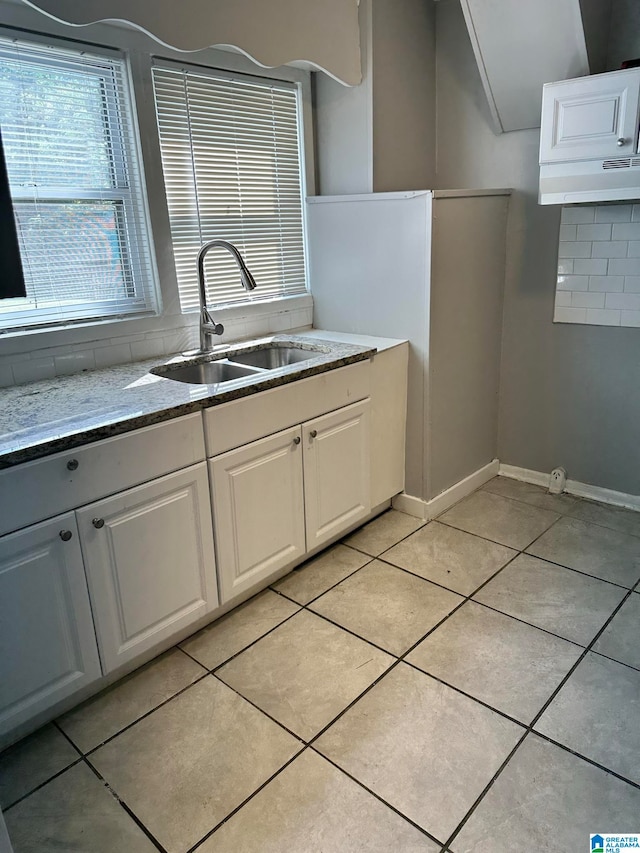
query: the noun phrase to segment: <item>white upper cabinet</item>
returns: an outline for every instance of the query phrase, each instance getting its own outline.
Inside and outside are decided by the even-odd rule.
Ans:
[[[634,155],[638,152],[638,114],[640,99],[640,68],[626,71],[615,72],[548,84],[544,88],[541,133],[540,163],[548,163],[581,160],[616,158]]]

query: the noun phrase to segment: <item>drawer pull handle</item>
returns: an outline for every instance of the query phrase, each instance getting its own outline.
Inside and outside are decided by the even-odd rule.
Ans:
[[[299,445],[301,441],[301,440],[300,436],[295,436],[293,439],[294,446],[295,445]]]
[[[312,439],[316,438],[318,433],[316,429],[312,429],[309,434],[311,438]]]
[[[94,518],[92,521],[93,526],[97,529],[99,529],[103,528],[105,523],[103,518]]]
[[[59,533],[60,538],[65,542],[69,541],[72,537],[72,531],[68,530],[61,530]]]
[[[627,142],[626,138],[622,137],[617,139],[617,146],[619,147],[623,147]]]
[[[78,469],[79,465],[79,463],[77,459],[72,459],[67,462],[67,466],[66,466],[69,471],[74,471]]]

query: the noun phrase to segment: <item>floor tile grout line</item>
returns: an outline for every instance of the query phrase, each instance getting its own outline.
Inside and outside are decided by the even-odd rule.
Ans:
[[[586,577],[594,579],[622,589],[628,590],[633,588],[589,573],[585,571],[571,567],[545,557],[541,557],[526,550],[521,552],[523,556],[531,557]],[[530,548],[537,540],[535,540],[526,548]]]
[[[558,512],[563,516],[568,517],[570,513],[554,509],[549,509],[548,507],[542,506],[512,495],[506,495],[498,491],[487,489],[486,484],[478,488],[478,491],[486,492],[492,494],[538,509],[554,512]],[[565,492],[562,492],[556,495],[551,493],[542,486],[538,486],[543,490],[544,495],[555,497],[567,497],[579,503],[584,499]],[[534,486],[537,484],[527,484]],[[525,481],[515,481],[518,482],[527,482]]]
[[[61,729],[65,735],[82,754],[84,758],[91,755],[140,722],[181,695],[192,687],[204,680],[209,674],[206,670],[198,678],[143,714],[103,741],[95,746],[84,752],[73,741],[69,735]]]
[[[482,801],[496,781],[510,762],[530,733],[530,729],[526,729],[522,736],[510,751],[493,776],[479,795],[465,815],[462,820],[453,831],[443,846],[441,853],[449,853],[450,847]]]
[[[82,760],[89,769],[106,788],[119,805],[129,816],[160,853],[167,853],[166,849],[156,838],[126,802],[103,776],[91,762],[87,756],[83,756]]]
[[[551,694],[549,698],[528,726],[525,734],[471,807],[446,843],[442,853],[448,853],[450,846],[482,801],[529,733],[539,734],[534,727],[577,669],[595,643],[606,629],[624,603],[632,593],[630,589],[626,595],[614,610],[588,646],[583,651],[557,687]],[[603,766],[596,765],[611,775],[621,778],[618,774]]]
[[[207,667],[204,663],[196,658],[193,654],[182,649],[180,649],[193,660],[206,669],[209,674],[212,674],[236,658],[245,651],[254,646],[263,639],[274,631],[297,615],[303,607],[297,604],[298,608],[295,612],[290,614],[264,633],[244,646],[240,651],[236,652],[220,663],[211,668]],[[234,613],[232,609],[229,613]]]
[[[286,593],[276,589],[268,587],[274,592],[297,604],[301,607],[306,607],[311,603],[315,601],[319,598],[339,585],[344,581],[356,574],[376,560],[378,558],[371,557],[367,562],[360,566],[316,596],[314,597],[304,604],[302,604],[294,599]],[[295,569],[291,571],[298,571]]]
[[[23,802],[26,799],[59,777],[67,771],[81,763],[83,760],[84,756],[80,755],[71,762],[71,763],[55,773],[19,797],[19,798],[7,805],[2,805],[2,811],[5,814],[11,809]]]
[[[472,598],[470,599],[473,603],[525,625],[534,628],[558,639],[560,639],[584,649],[587,647],[584,643],[579,643],[578,641],[570,639],[565,636],[556,633],[548,629],[539,626],[533,623],[509,613],[506,612],[496,607],[477,600]]]
[[[509,548],[518,552],[519,553],[524,553],[524,549],[498,541],[468,530],[464,528],[456,526],[447,521],[443,520],[442,516],[431,520],[444,525],[452,529],[475,536],[493,544]],[[552,528],[562,517],[560,515],[559,518],[555,520],[530,542],[524,547],[527,548]]]
[[[457,693],[477,703],[522,728],[527,729],[529,724],[520,720],[504,711],[496,707],[489,704],[485,701],[446,681],[442,678],[424,669],[408,660],[405,660],[404,663],[420,673],[427,676],[442,685],[453,690]]]
[[[249,699],[237,689],[225,681],[219,676],[213,672],[209,674],[225,687],[229,689],[239,697],[265,716],[272,722],[276,724],[304,746],[308,746],[308,741],[271,715],[270,713],[259,707],[256,703]]]
[[[193,853],[226,823],[230,820],[265,788],[296,760],[308,749],[308,745],[303,743],[301,749],[269,777],[210,830],[193,845],[187,849],[186,853]]]
[[[640,783],[628,778],[606,766],[583,754],[554,739],[540,731],[532,729],[531,734],[535,735],[546,741],[556,747],[561,749],[610,775],[628,784],[634,788],[640,790]]]
[[[404,820],[415,828],[432,841],[442,847],[443,843],[408,816],[402,812],[395,806],[390,803],[356,777],[352,775],[334,760],[323,753],[313,745],[308,745],[310,750],[327,762],[369,794]]]

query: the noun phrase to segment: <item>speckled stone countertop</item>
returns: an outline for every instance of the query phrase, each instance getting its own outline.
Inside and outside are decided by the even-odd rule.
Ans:
[[[211,355],[216,359],[232,358],[233,354],[253,350],[265,345],[291,344],[312,351],[312,357],[308,360],[218,384],[206,385],[187,384],[155,375],[149,372],[163,363],[185,360],[180,357],[154,359],[12,387],[0,391],[0,469],[11,466],[223,403],[369,358],[375,353],[376,348],[296,335],[278,335],[218,348]]]

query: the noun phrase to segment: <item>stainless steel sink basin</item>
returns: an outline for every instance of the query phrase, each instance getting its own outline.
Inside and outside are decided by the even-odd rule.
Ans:
[[[297,347],[284,345],[286,346],[269,346],[247,352],[229,355],[229,359],[235,363],[247,365],[257,368],[270,370],[309,360],[319,353]]]
[[[255,376],[257,372],[247,367],[225,361],[211,361],[199,363],[182,365],[164,365],[154,369],[150,372],[161,377],[192,384],[213,384],[225,382],[245,377],[251,375]]]

